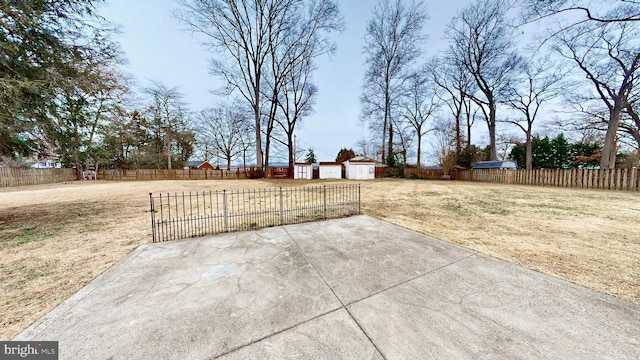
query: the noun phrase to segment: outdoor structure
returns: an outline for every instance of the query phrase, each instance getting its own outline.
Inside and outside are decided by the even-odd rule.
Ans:
[[[36,185],[78,180],[76,170],[69,168],[50,168],[46,169],[26,168],[0,167],[0,188],[6,187]]]
[[[197,169],[207,169],[211,170],[215,169],[215,167],[207,161],[189,161],[188,164],[188,168]]]
[[[319,162],[319,179],[342,179],[342,163],[338,162]]]
[[[293,174],[289,166],[288,162],[270,162],[267,167],[267,171],[265,175],[266,177],[276,179],[293,178]],[[254,166],[256,165],[251,165]]]
[[[294,164],[294,179],[304,179],[311,180],[313,177],[313,168],[311,163],[298,163]]]
[[[44,169],[51,168],[62,168],[62,164],[58,160],[52,159],[42,159],[32,164],[32,168]]]
[[[168,193],[150,194],[150,203],[152,238],[154,243],[236,231],[254,230],[263,228],[356,215],[361,213],[360,184],[321,185],[320,186],[237,190],[209,191],[182,193]]]
[[[472,169],[517,169],[517,164],[513,161],[481,161],[473,164]]]
[[[344,162],[346,170],[346,178],[356,180],[373,180],[375,177],[375,161],[370,159],[355,159],[348,160]]]

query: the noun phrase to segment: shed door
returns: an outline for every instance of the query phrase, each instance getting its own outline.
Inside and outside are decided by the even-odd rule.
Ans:
[[[310,178],[309,173],[309,167],[307,166],[299,166],[298,169],[298,174],[297,178],[300,179],[308,179]]]
[[[368,167],[367,165],[361,165],[357,166],[357,174],[356,179],[362,180],[367,179]]]

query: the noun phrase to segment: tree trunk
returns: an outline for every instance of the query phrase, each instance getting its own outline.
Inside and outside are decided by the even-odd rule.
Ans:
[[[288,132],[290,133],[287,135],[288,145],[288,164],[289,170],[288,175],[292,175],[294,171],[294,159],[295,161],[294,152],[294,148],[292,136],[291,137],[292,132]]]
[[[467,131],[466,148],[470,150],[471,142],[471,133],[472,123],[471,118],[472,116],[470,112],[471,112],[471,100],[469,100],[468,103],[469,104],[466,108],[466,115],[467,119],[466,123]]]
[[[386,146],[386,137],[387,131],[388,117],[386,106],[385,107],[385,112],[383,126],[382,144],[381,149],[381,155],[382,159],[381,161],[383,164],[386,160],[385,156],[386,154],[385,148]]]
[[[267,136],[265,142],[265,155],[264,162],[263,164],[265,168],[267,168],[269,163],[270,148],[271,142],[271,137],[269,136]]]
[[[461,129],[460,122],[461,110],[460,110],[459,110],[457,114],[456,115],[456,122],[455,126],[456,136],[456,156],[459,156],[461,152]],[[420,148],[420,144],[419,143],[418,148]],[[460,105],[460,109],[461,109],[462,108]]]
[[[253,107],[254,112],[255,126],[256,148],[256,164],[258,169],[263,169],[262,152],[261,144],[260,121],[260,117],[259,108],[257,100],[256,103]],[[256,99],[258,100],[259,92],[260,91],[256,91],[257,95]]]
[[[79,180],[85,180],[84,173],[83,169],[82,168],[81,161],[76,157],[75,161],[76,171],[78,179]]]
[[[600,169],[614,169],[616,164],[616,150],[617,152],[616,137],[622,110],[621,100],[616,99],[614,106],[610,114],[605,140],[602,149],[602,156],[600,162]]]
[[[171,154],[172,150],[171,142],[172,144],[171,134],[171,130],[169,126],[167,129],[167,151],[168,169],[171,170],[172,168],[172,164],[171,162],[172,158]]]
[[[246,172],[246,149],[244,149],[243,152],[243,168]]]
[[[490,160],[494,161],[498,160],[497,156],[496,141],[496,108],[494,103],[490,101],[489,105],[490,109],[489,110],[489,115],[488,128],[490,140]]]
[[[418,143],[417,154],[417,168],[420,169],[421,167],[421,141],[422,135],[420,129],[417,134]]]
[[[388,153],[387,155],[388,157],[393,156],[393,127],[391,123],[389,123],[389,134],[388,149]]]
[[[526,159],[525,163],[526,170],[532,170],[532,142],[531,125],[528,126],[528,130],[526,133]]]

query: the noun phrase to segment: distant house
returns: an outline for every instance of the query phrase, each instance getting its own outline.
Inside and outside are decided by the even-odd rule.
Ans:
[[[311,180],[313,177],[313,164],[311,163],[298,163],[294,164],[294,179],[304,179]]]
[[[201,161],[195,160],[197,161],[188,161],[188,168],[195,169],[211,169],[211,170],[215,169],[215,167],[207,161]]]
[[[343,164],[339,162],[319,162],[319,179],[342,179],[342,170]]]
[[[479,161],[481,162],[477,162],[472,165],[472,169],[476,170],[477,169],[517,169],[517,165],[516,162],[512,161]]]
[[[48,159],[44,159],[36,162],[32,164],[31,168],[43,168],[41,169],[48,168],[61,168],[62,164],[57,160]]]
[[[368,159],[357,159],[356,158],[349,160],[345,161],[344,163],[346,170],[346,178],[350,179],[359,180],[370,180],[375,179],[375,168],[376,164],[374,160]]]
[[[48,168],[62,168],[62,164],[59,157],[54,155],[50,155],[42,157],[35,155],[30,157],[21,159],[14,161],[10,161],[4,165],[10,167],[20,167],[25,166],[31,168],[47,169]]]

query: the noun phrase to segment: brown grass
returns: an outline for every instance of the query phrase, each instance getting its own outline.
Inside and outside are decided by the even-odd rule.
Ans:
[[[606,293],[640,305],[640,228],[637,220],[640,213],[640,193],[564,189],[457,182],[406,180],[378,180],[362,183],[363,212],[410,229]],[[150,242],[150,215],[148,211],[148,192],[155,192],[261,188],[279,186],[307,185],[312,182],[288,181],[226,181],[84,182],[0,189],[0,339],[10,339],[138,246]]]

